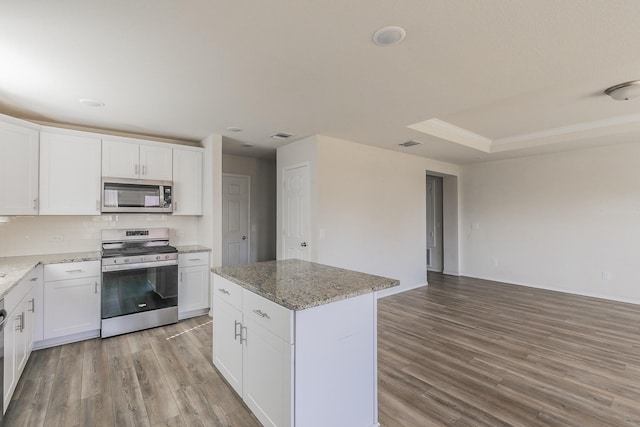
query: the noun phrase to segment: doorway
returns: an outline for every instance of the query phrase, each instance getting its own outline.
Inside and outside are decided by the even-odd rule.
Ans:
[[[426,270],[434,271],[449,275],[460,275],[459,257],[458,190],[458,177],[431,171],[426,171],[426,223],[427,241]]]
[[[222,266],[244,264],[249,263],[249,244],[250,236],[249,232],[250,210],[250,177],[245,175],[227,174],[222,174]]]
[[[443,178],[436,176],[427,175],[427,202],[426,215],[427,247],[426,267],[428,271],[443,272],[443,260],[444,256],[443,243]]]

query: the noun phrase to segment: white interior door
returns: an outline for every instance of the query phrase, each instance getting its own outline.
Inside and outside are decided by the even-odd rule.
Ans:
[[[283,181],[283,195],[282,199],[283,205],[283,226],[282,230],[283,236],[283,248],[282,259],[288,259],[295,258],[310,261],[310,221],[309,217],[310,209],[308,164],[283,169],[282,177]]]
[[[223,238],[222,265],[232,265],[245,264],[249,262],[249,240],[250,196],[250,176],[223,174],[222,180],[223,194],[222,200],[223,210],[222,216]]]

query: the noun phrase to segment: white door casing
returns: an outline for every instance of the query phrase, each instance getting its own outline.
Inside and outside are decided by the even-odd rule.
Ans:
[[[249,243],[250,237],[249,232],[250,210],[250,176],[230,174],[223,174],[222,183],[222,204],[223,208],[222,219],[223,236],[222,265],[232,265],[245,264],[249,262]]]
[[[283,192],[282,203],[282,220],[283,246],[282,259],[291,259],[295,258],[310,261],[310,221],[309,168],[309,164],[304,164],[283,168],[282,177]]]

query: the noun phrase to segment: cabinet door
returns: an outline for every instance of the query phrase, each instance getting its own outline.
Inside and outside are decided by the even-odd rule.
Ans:
[[[44,283],[44,339],[49,339],[100,329],[101,310],[100,301],[100,277],[95,277],[82,278],[49,282]]]
[[[264,426],[292,426],[292,415],[293,346],[261,326],[251,318],[244,316],[246,340],[243,344],[243,400]]]
[[[183,149],[173,149],[173,196],[174,208],[173,215],[202,215],[202,187],[203,155],[202,151],[189,150]]]
[[[0,215],[32,215],[37,214],[38,182],[38,161],[39,133],[34,130],[20,127],[16,125],[0,122]]]
[[[242,396],[243,376],[243,350],[240,339],[242,316],[240,311],[218,298],[214,298],[213,306],[213,363],[236,392]]]
[[[34,337],[34,333],[35,291],[33,288],[26,296],[21,304],[22,312],[21,336],[19,340],[20,347],[16,357],[17,361],[18,377],[21,374],[25,367],[33,347]]]
[[[114,177],[135,179],[139,177],[140,168],[139,161],[139,144],[106,140],[102,140],[102,176],[109,177]]]
[[[22,335],[20,331],[22,311],[19,307],[9,314],[5,322],[4,329],[4,363],[3,372],[4,376],[3,381],[4,392],[3,401],[3,410],[6,411],[12,395],[18,381],[17,366],[17,353],[22,344],[20,342]]]
[[[100,192],[101,180],[100,167],[101,145],[99,139],[42,132],[40,147],[40,214],[53,215],[100,215]]]
[[[196,310],[200,310],[209,308],[209,271],[208,266],[194,266],[192,267],[181,267],[179,270],[178,305],[179,315],[188,312]]]
[[[141,179],[172,181],[172,149],[166,147],[151,145],[140,145],[140,177]]]

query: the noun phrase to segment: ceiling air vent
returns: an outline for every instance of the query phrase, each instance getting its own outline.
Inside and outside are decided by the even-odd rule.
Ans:
[[[274,139],[279,139],[284,140],[282,139],[287,139],[294,135],[287,133],[283,132],[279,132],[270,136]]]
[[[419,145],[423,144],[422,143],[414,140],[410,140],[399,144],[400,146],[409,147]]]

